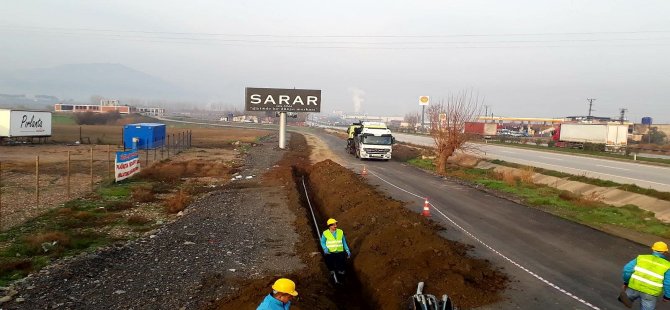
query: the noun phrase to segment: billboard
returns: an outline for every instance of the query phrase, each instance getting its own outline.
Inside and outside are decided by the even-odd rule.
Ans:
[[[297,89],[260,88],[253,88],[247,87],[245,93],[245,111],[267,111],[290,112],[320,112],[321,102],[321,90]]]
[[[52,132],[52,117],[51,112],[1,109],[0,112],[0,136],[7,137],[38,137],[51,136]]]
[[[128,178],[137,173],[140,172],[140,168],[139,155],[137,150],[129,150],[131,151],[120,152],[116,152],[115,163],[115,181],[118,182],[127,178]]]

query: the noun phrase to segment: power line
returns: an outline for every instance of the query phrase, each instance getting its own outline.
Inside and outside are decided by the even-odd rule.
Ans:
[[[381,50],[429,50],[454,48],[455,49],[486,49],[509,48],[526,48],[530,47],[545,48],[580,47],[585,45],[523,45],[489,46],[485,44],[511,44],[580,43],[591,43],[625,41],[641,42],[647,40],[653,40],[655,43],[637,44],[599,45],[587,45],[591,47],[626,47],[657,46],[670,46],[665,42],[661,43],[657,42],[670,39],[670,38],[634,38],[612,39],[589,39],[585,40],[577,39],[556,40],[496,41],[430,41],[418,42],[414,41],[400,42],[370,42],[348,41],[291,41],[269,40],[229,39],[183,37],[171,37],[145,36],[104,33],[99,34],[55,31],[51,29],[51,33],[37,32],[32,34],[47,36],[52,35],[67,36],[90,37],[98,39],[146,42],[153,43],[214,44],[230,46],[251,47],[307,48],[326,49],[358,49]],[[449,44],[459,44],[467,46],[430,46],[433,45],[447,45]]]
[[[133,33],[156,34],[189,35],[214,36],[249,37],[283,37],[306,38],[434,38],[457,37],[493,37],[516,36],[556,36],[579,35],[600,35],[647,34],[670,33],[670,30],[625,31],[578,32],[556,32],[534,33],[478,34],[448,34],[426,35],[401,35],[397,34],[383,35],[324,35],[302,34],[246,34],[199,32],[179,32],[157,31],[130,30],[108,29],[84,28],[50,27],[30,26],[0,25],[0,28],[21,29],[59,30],[74,31],[97,32],[112,32]]]

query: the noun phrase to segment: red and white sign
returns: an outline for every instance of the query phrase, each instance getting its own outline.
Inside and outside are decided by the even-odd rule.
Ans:
[[[128,178],[137,173],[140,172],[140,166],[139,155],[137,150],[132,150],[124,152],[116,152],[115,165],[115,181],[118,182],[127,178]]]

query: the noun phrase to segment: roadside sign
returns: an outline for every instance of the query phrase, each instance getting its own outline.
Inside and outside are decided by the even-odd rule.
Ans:
[[[429,96],[420,96],[419,99],[419,105],[421,106],[425,106],[429,105]]]
[[[297,89],[260,88],[255,88],[247,87],[245,95],[245,111],[268,111],[291,112],[320,112],[321,102],[321,90]]]
[[[129,151],[123,152],[116,152],[115,165],[115,181],[118,182],[124,179],[128,178],[137,173],[140,172],[140,168],[139,155],[137,149],[134,149]]]

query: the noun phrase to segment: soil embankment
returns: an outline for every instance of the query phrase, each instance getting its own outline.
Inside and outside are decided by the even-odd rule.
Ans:
[[[445,293],[452,297],[461,308],[471,308],[493,303],[501,299],[500,295],[507,282],[507,277],[492,267],[488,262],[468,257],[468,246],[444,239],[437,234],[438,227],[419,215],[404,208],[403,203],[387,198],[365,182],[362,178],[336,163],[326,160],[309,168],[309,186],[314,195],[314,200],[323,216],[336,218],[344,231],[353,253],[353,268],[368,296],[375,308],[388,309],[401,308],[415,290],[418,282],[423,281],[427,284],[427,292],[440,296]]]

